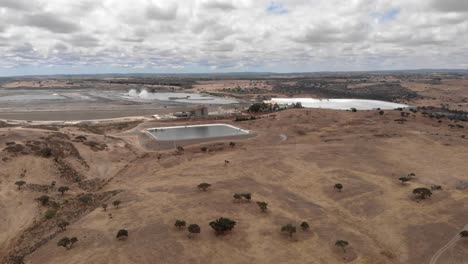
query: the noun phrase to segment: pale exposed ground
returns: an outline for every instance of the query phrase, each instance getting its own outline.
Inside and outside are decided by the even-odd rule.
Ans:
[[[213,152],[202,153],[199,145],[187,147],[183,154],[177,156],[173,151],[144,153],[152,148],[147,139],[137,131],[145,127],[174,124],[170,122],[149,121],[128,133],[114,132],[111,138],[70,127],[60,130],[68,134],[87,134],[90,140],[107,143],[108,150],[95,152],[81,143],[73,143],[90,167],[74,166],[89,178],[113,179],[99,191],[124,190],[107,202],[122,200],[121,209],[109,208],[107,213],[98,208],[72,222],[67,231],[60,233],[26,258],[26,263],[333,263],[387,263],[424,264],[466,224],[468,192],[454,188],[467,180],[468,140],[460,137],[468,134],[467,129],[449,129],[445,119],[442,124],[419,115],[410,118],[406,124],[398,124],[392,120],[400,118],[398,111],[386,111],[383,117],[376,111],[355,112],[301,109],[282,112],[268,118],[233,124],[257,132],[257,137],[238,141],[235,148],[228,147],[229,141],[203,144]],[[26,182],[46,184],[55,179],[58,186],[68,184],[71,188],[66,200],[85,191],[59,177],[52,160],[31,155],[22,155],[5,162],[1,161],[0,206],[3,210],[0,216],[0,242],[0,256],[9,251],[15,240],[33,221],[41,218],[45,210],[34,201],[41,193],[24,190],[18,192],[14,183],[23,168],[27,169]],[[0,128],[0,147],[4,147],[7,141],[23,142],[29,139],[37,139],[53,132],[40,129]],[[449,253],[443,254],[438,263],[468,263],[468,243],[460,239]],[[207,222],[222,216],[238,221],[233,233],[216,238]],[[265,214],[261,213],[254,202],[241,204],[232,203],[233,192],[252,192],[254,201],[267,201],[271,209]],[[187,231],[178,231],[172,225],[177,218],[201,225],[202,232],[196,239],[187,239]],[[431,199],[419,202],[412,199],[411,190],[417,187],[428,187],[433,184],[443,185],[444,191],[435,191]],[[309,222],[312,229],[308,232],[299,231],[292,241],[279,233],[280,226],[289,223],[299,225],[304,220]],[[57,246],[57,241],[64,236],[77,236],[79,241],[70,251]],[[416,175],[414,182],[403,186],[396,179],[413,171]],[[333,245],[338,238],[351,242],[345,255]],[[130,238],[126,241],[116,241],[115,234],[121,228],[129,229]],[[201,182],[209,182],[214,186],[207,192],[198,192],[195,187]],[[338,182],[344,185],[343,193],[334,192],[333,185]],[[59,201],[66,198],[53,194]],[[224,160],[230,160],[229,166],[224,166]]]

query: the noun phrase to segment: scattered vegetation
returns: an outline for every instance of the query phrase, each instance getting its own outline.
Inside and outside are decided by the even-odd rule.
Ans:
[[[50,197],[46,195],[43,195],[35,199],[41,203],[41,205],[45,206],[49,204],[50,198]]]
[[[16,185],[18,186],[18,190],[20,190],[22,186],[26,184],[26,182],[21,180],[20,181],[16,181],[15,184]]]
[[[47,210],[44,216],[45,216],[46,219],[52,219],[54,216],[55,218],[55,216],[57,212],[56,210]]]
[[[65,192],[69,191],[69,187],[65,186],[62,186],[58,188],[58,192],[60,192],[62,196],[63,196]]]
[[[114,202],[113,200],[113,205],[115,208],[119,208],[119,207],[121,203],[121,201],[119,200],[115,200]]]
[[[186,226],[186,222],[183,220],[176,220],[174,225],[179,229],[181,229],[185,227]]]
[[[399,180],[401,183],[401,184],[405,184],[405,183],[410,181],[411,179],[411,178],[404,176],[405,177],[400,177]]]
[[[58,223],[57,226],[63,231],[65,231],[67,226],[69,225],[69,222],[65,221],[62,221]]]
[[[207,189],[212,185],[208,183],[201,183],[197,186],[198,188],[199,189],[203,191],[207,191]]]
[[[232,196],[234,197],[234,201],[236,202],[240,202],[244,201],[249,202],[251,201],[251,193],[236,193]]]
[[[426,188],[417,188],[413,190],[413,194],[417,195],[417,199],[418,198],[422,200],[428,198],[426,197],[431,197],[432,194],[431,190],[430,190]]]
[[[256,117],[254,116],[237,116],[235,120],[233,121],[237,122],[248,121],[252,120],[256,120]]]
[[[116,237],[119,240],[125,240],[127,239],[129,235],[127,230],[123,229],[120,229],[117,234]]]
[[[304,231],[308,231],[310,228],[309,224],[305,221],[303,221],[300,226],[301,226],[302,230]]]
[[[92,202],[93,198],[94,197],[90,194],[85,194],[83,195],[78,198],[80,202],[86,205],[90,204]]]
[[[192,236],[200,233],[201,231],[201,229],[199,225],[195,224],[190,224],[188,227],[189,234],[188,237],[191,238],[192,238]]]
[[[288,235],[291,239],[293,235],[297,231],[295,226],[291,224],[288,224],[281,227],[281,232],[288,234]]]
[[[345,246],[346,248],[349,244],[349,242],[344,240],[338,240],[335,242],[335,246],[342,248],[343,252],[346,253]]]
[[[227,232],[232,230],[236,224],[236,222],[228,218],[224,218],[222,217],[218,219],[209,223],[210,227],[212,227],[215,231],[217,235],[222,235],[226,233]]]
[[[109,206],[105,203],[104,202],[101,206],[105,212],[106,210],[107,212],[107,208]]]
[[[70,238],[66,237],[63,237],[65,238],[60,239],[58,243],[57,242],[57,246],[61,246],[66,248],[68,250],[72,248],[73,244],[74,244],[79,240],[75,237]]]
[[[341,192],[343,188],[343,185],[340,183],[338,183],[334,185],[334,189],[339,190],[337,191]]]
[[[259,206],[260,210],[264,213],[267,212],[268,207],[268,203],[264,202],[262,202],[259,201],[255,203]]]

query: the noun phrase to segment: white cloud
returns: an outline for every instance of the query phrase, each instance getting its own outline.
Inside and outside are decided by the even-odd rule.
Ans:
[[[124,65],[138,69],[173,70],[186,69],[245,70],[309,71],[318,70],[362,70],[429,67],[434,68],[455,68],[466,67],[468,34],[468,4],[459,0],[348,0],[285,0],[281,1],[257,0],[136,0],[129,1],[109,0],[96,1],[88,0],[65,1],[61,0],[0,0],[0,76],[4,67],[17,67],[54,65],[59,70],[61,66],[98,65]]]

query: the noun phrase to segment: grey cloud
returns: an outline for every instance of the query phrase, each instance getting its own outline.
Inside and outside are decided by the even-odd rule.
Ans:
[[[144,42],[145,39],[143,38],[136,38],[128,37],[124,37],[119,39],[124,42],[136,43],[139,43]]]
[[[335,26],[328,24],[323,24],[319,25],[315,25],[314,27],[309,28],[302,33],[302,35],[295,38],[296,42],[309,43],[328,43],[337,42],[346,43],[363,41],[368,36],[368,30],[366,26],[362,24],[358,24],[351,26],[341,27]]]
[[[146,17],[149,19],[154,20],[174,20],[177,16],[177,12],[178,8],[177,5],[172,5],[166,8],[160,7],[152,4],[147,7],[146,13]]]
[[[54,33],[71,33],[79,31],[80,27],[73,23],[62,19],[56,14],[52,13],[41,13],[39,14],[25,15],[23,22],[23,25],[32,27],[36,27],[40,28],[45,29]]]
[[[17,10],[31,10],[33,7],[34,9],[34,3],[31,3],[31,1],[19,0],[0,0],[0,7],[2,7]]]
[[[70,42],[73,46],[89,48],[92,47],[96,47],[100,45],[100,43],[98,39],[92,36],[80,34],[81,35],[75,35],[69,39],[69,44]]]
[[[468,12],[468,1],[464,0],[430,0],[430,2],[433,8],[438,11],[443,12],[460,12],[458,13],[464,12]]]
[[[216,0],[212,0],[204,3],[203,6],[204,7],[208,9],[217,9],[225,11],[231,11],[237,9],[232,3],[232,2]]]

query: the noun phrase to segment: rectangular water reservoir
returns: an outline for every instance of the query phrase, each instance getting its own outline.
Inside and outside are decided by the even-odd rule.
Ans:
[[[190,140],[205,139],[226,137],[241,136],[249,135],[251,132],[247,130],[241,129],[234,126],[229,125],[225,124],[208,124],[204,125],[179,126],[169,127],[151,128],[147,130],[157,141],[173,141]]]

